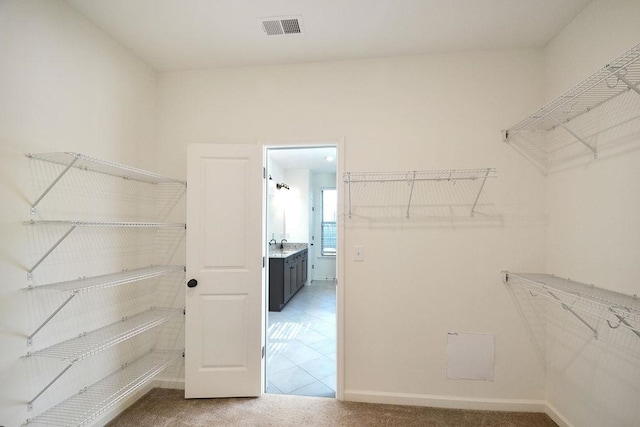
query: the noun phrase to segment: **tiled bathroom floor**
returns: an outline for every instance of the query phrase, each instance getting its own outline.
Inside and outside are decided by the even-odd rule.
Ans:
[[[281,312],[268,312],[268,318],[266,366],[267,374],[267,393],[328,397],[335,397],[336,377],[336,281],[314,281],[309,285],[303,287],[288,303]]]

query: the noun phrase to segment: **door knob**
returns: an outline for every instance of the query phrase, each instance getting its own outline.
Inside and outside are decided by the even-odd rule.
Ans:
[[[187,286],[190,288],[193,288],[197,286],[198,283],[196,279],[191,279],[187,282]]]

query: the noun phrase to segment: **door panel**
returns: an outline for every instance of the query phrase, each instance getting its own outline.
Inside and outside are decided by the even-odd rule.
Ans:
[[[243,295],[201,295],[201,312],[203,313],[202,338],[201,370],[227,368],[243,368],[247,366],[246,340],[248,336],[243,314],[247,308],[247,294]],[[224,317],[225,323],[219,323],[219,317]],[[240,326],[238,328],[229,328],[228,324]]]
[[[187,279],[197,279],[197,286],[186,289],[185,350],[185,398],[249,396],[260,396],[263,390],[262,357],[264,309],[263,305],[262,230],[262,150],[261,146],[224,144],[195,144],[188,147],[187,243]]]

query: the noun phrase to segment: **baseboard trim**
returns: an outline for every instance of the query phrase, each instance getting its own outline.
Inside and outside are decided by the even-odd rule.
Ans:
[[[349,401],[372,403],[419,406],[426,406],[439,408],[477,410],[511,411],[545,413],[547,412],[547,405],[545,401],[541,400],[513,399],[503,399],[481,398],[417,394],[376,392],[359,390],[344,390],[344,400]]]
[[[545,413],[560,427],[574,427],[574,425],[557,410],[554,406],[547,402],[546,407]]]

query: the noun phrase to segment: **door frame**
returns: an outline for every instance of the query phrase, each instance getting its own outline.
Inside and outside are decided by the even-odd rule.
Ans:
[[[327,139],[309,138],[304,138],[269,140],[258,140],[258,144],[263,147],[264,159],[263,164],[266,169],[267,149],[287,148],[287,149],[321,147],[332,146],[336,148],[336,186],[338,203],[336,263],[336,277],[337,281],[336,296],[336,400],[344,400],[344,285],[344,261],[345,257],[344,242],[344,184],[342,177],[344,173],[345,155],[345,137],[332,137]],[[263,199],[264,249],[264,253],[268,255],[268,239],[266,228],[267,202],[265,189]],[[266,263],[264,283],[265,287],[268,280],[268,263]],[[266,322],[265,322],[262,341],[266,343]],[[263,294],[268,298],[266,287]]]

